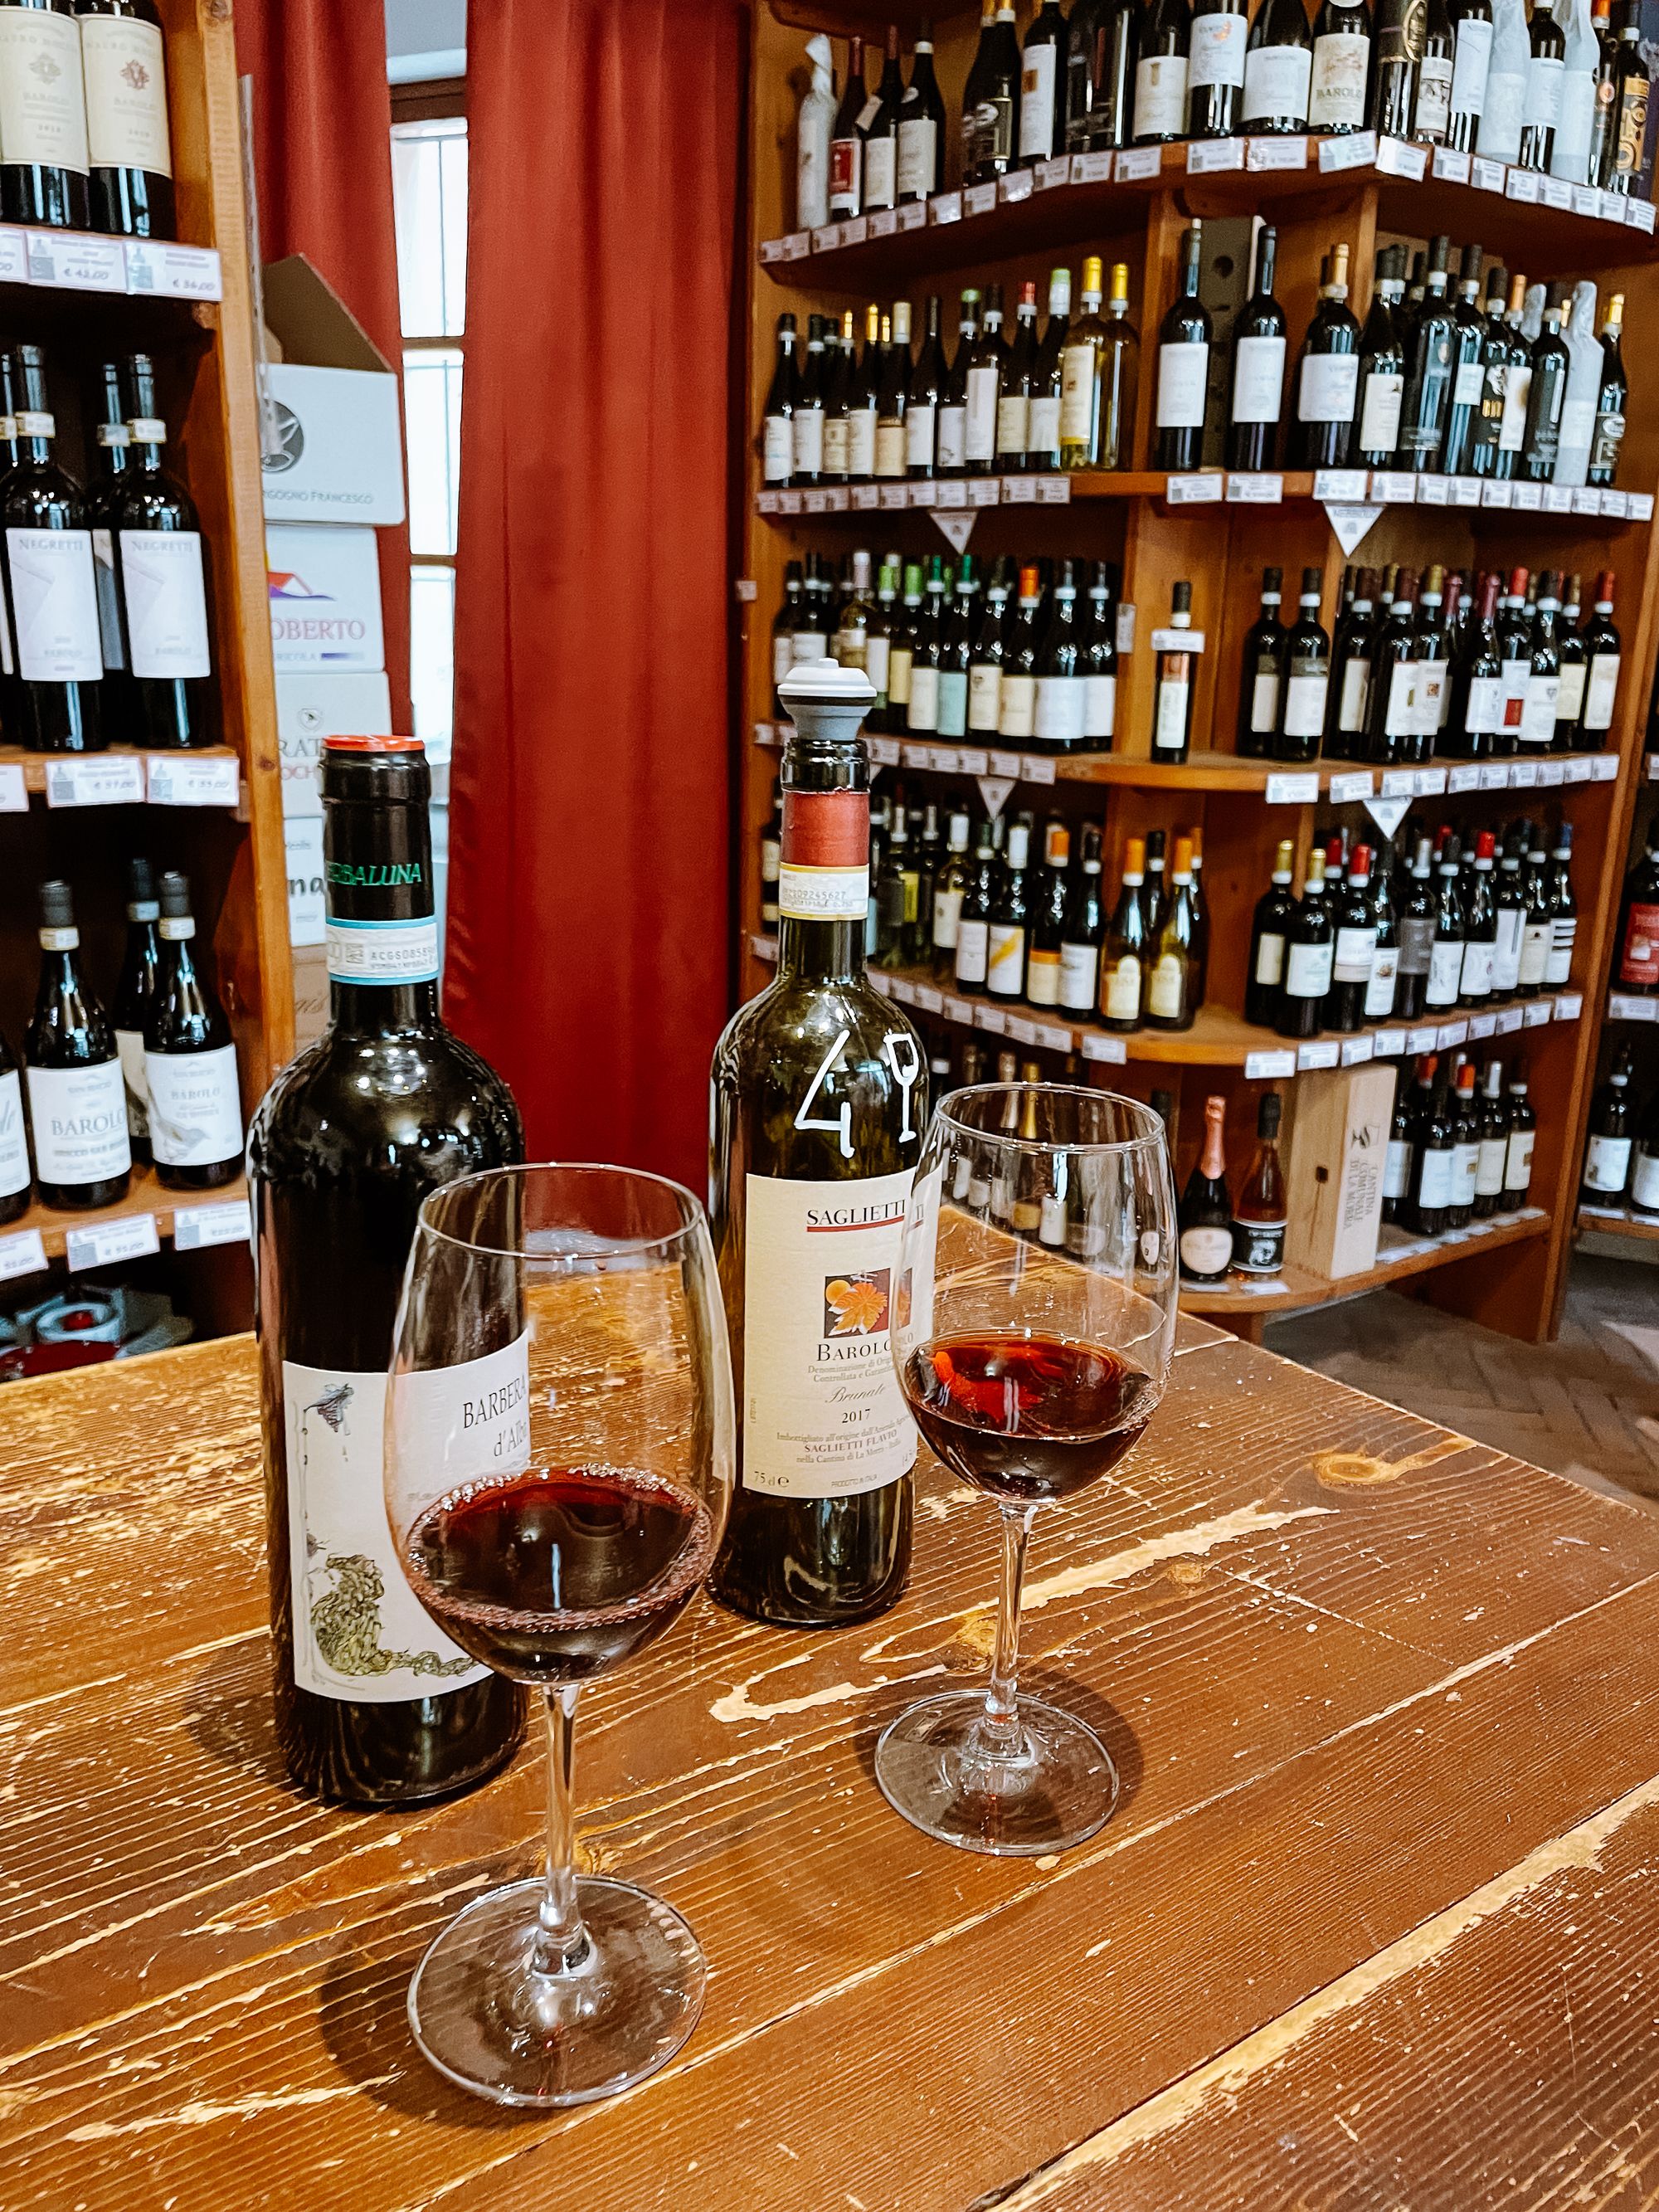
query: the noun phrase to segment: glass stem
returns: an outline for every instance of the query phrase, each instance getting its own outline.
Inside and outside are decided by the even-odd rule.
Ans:
[[[985,1722],[988,1733],[1005,1742],[1015,1735],[1018,1720],[1017,1681],[1019,1642],[1021,1596],[1029,1535],[1036,1507],[1005,1505],[1001,1509],[1004,1546],[998,1629],[992,1674],[986,1694]]]
[[[572,1685],[544,1691],[548,1778],[545,1886],[538,1912],[539,1923],[533,1966],[538,1974],[562,1975],[577,1967],[589,1948],[577,1899],[573,1792],[574,1722],[578,1689]]]

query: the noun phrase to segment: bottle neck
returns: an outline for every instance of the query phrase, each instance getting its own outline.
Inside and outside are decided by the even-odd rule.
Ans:
[[[785,750],[779,888],[779,976],[820,981],[856,978],[864,973],[869,893],[870,809],[867,772],[862,747],[847,737],[804,735],[797,725],[797,735]]]
[[[438,946],[428,807],[422,801],[333,799],[325,796],[325,885],[331,1027],[348,1033],[373,1034],[435,1027],[438,1024]]]

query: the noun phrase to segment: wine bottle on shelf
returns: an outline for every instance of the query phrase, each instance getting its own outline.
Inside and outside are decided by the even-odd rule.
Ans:
[[[1242,112],[1243,128],[1251,135],[1284,135],[1304,132],[1309,129],[1314,44],[1302,0],[1261,0],[1249,32]]]
[[[116,544],[121,605],[141,742],[160,749],[185,748],[212,743],[211,659],[201,533],[196,509],[183,485],[161,466],[167,428],[156,410],[154,371],[149,356],[136,353],[125,362],[123,375],[132,461]]]
[[[1484,576],[1474,613],[1467,626],[1452,668],[1450,701],[1444,750],[1458,758],[1485,759],[1495,757],[1503,722],[1504,690],[1502,655],[1497,635],[1495,618],[1500,578],[1490,572]]]
[[[943,611],[946,589],[942,556],[934,556],[929,560],[924,606],[916,617],[912,637],[909,702],[905,726],[912,732],[927,734],[938,732],[943,631]]]
[[[1224,1281],[1233,1257],[1233,1212],[1226,1182],[1224,1138],[1226,1100],[1213,1095],[1205,1102],[1205,1133],[1201,1152],[1182,1194],[1177,1216],[1180,1275],[1183,1281],[1200,1285]]]
[[[1422,1087],[1420,1063],[1411,1091],[1407,1091],[1401,1074],[1396,1074],[1395,1092],[1383,1170],[1381,1214],[1383,1222],[1398,1224],[1405,1219],[1410,1206],[1415,1150],[1414,1135],[1419,1112],[1419,1095]]]
[[[1024,742],[1035,738],[1036,665],[1042,641],[1042,599],[1039,569],[1030,562],[1020,568],[1018,607],[1004,653],[1000,699],[999,735]]]
[[[126,497],[132,477],[131,441],[118,364],[106,362],[100,368],[95,442],[97,476],[88,490],[86,512],[91,532],[103,672],[100,698],[100,717],[107,733],[137,738],[141,729],[131,678],[126,623],[118,571],[118,550]]]
[[[966,811],[953,811],[949,820],[946,857],[934,881],[931,912],[931,967],[936,981],[948,981],[954,977],[959,925],[969,874],[967,860],[970,824]]]
[[[1102,891],[1102,831],[1097,823],[1085,823],[1081,834],[1080,866],[1068,884],[1060,948],[1059,1005],[1069,1011],[1093,1016],[1099,1007],[1101,959],[1104,932]]]
[[[1487,1004],[1494,994],[1498,916],[1495,881],[1495,836],[1490,830],[1478,832],[1469,885],[1465,904],[1463,953],[1458,994],[1461,1003],[1477,1009]]]
[[[1271,1028],[1278,1026],[1288,936],[1297,904],[1289,890],[1293,878],[1293,841],[1285,838],[1279,844],[1268,890],[1257,902],[1254,915],[1244,1007],[1245,1020],[1260,1026]]]
[[[1560,665],[1555,625],[1559,610],[1559,573],[1547,569],[1537,580],[1536,611],[1531,631],[1529,659],[1517,742],[1523,751],[1534,754],[1550,750],[1553,744],[1560,687]]]
[[[762,828],[760,838],[760,922],[763,932],[775,938],[779,916],[777,900],[781,838],[781,788],[775,778],[769,817]]]
[[[150,860],[137,855],[128,860],[126,869],[126,912],[128,926],[124,957],[112,1009],[112,1020],[125,1087],[130,1146],[134,1161],[147,1164],[151,1156],[147,1087],[144,1062],[144,1034],[155,997],[161,951],[156,926],[161,911]]]
[[[1503,327],[1508,361],[1503,387],[1503,402],[1491,472],[1497,481],[1512,480],[1519,472],[1528,416],[1532,370],[1532,346],[1522,330],[1527,278],[1518,272],[1510,278],[1509,299]],[[1493,333],[1489,333],[1488,344],[1491,349]]]
[[[1509,1117],[1504,1097],[1502,1063],[1494,1058],[1487,1062],[1482,1075],[1478,1099],[1478,1145],[1473,1212],[1476,1218],[1490,1218],[1501,1208],[1508,1145]]]
[[[1062,948],[1066,929],[1070,858],[1070,831],[1061,819],[1052,817],[1044,828],[1042,860],[1030,902],[1029,934],[1024,994],[1030,1005],[1054,1008],[1061,1003],[1060,994]]]
[[[957,990],[981,995],[987,988],[990,917],[998,884],[994,824],[987,819],[980,823],[972,866],[968,872],[958,916],[953,976]]]
[[[1070,150],[1080,152],[1118,148],[1128,144],[1132,133],[1139,13],[1136,0],[1099,0],[1092,10],[1073,11],[1071,35],[1071,67],[1067,107],[1067,136]]]
[[[1146,884],[1141,902],[1147,944],[1155,944],[1167,901],[1165,878],[1167,836],[1162,828],[1150,831],[1146,840]]]
[[[1417,637],[1414,610],[1419,580],[1414,571],[1403,568],[1397,572],[1389,617],[1377,633],[1372,651],[1365,757],[1391,764],[1407,759],[1416,732]]]
[[[1041,0],[1026,34],[1022,58],[1019,138],[1019,157],[1022,166],[1032,166],[1064,150],[1066,68],[1067,24],[1057,0]]]
[[[1103,938],[1102,1016],[1107,1028],[1128,1032],[1140,1026],[1145,1009],[1146,970],[1150,951],[1150,939],[1142,892],[1145,881],[1146,845],[1143,839],[1132,836],[1126,842],[1119,896]]]
[[[823,477],[824,388],[826,318],[816,314],[809,316],[807,343],[795,398],[793,422],[793,443],[792,483],[799,486],[817,486]]]
[[[1197,957],[1197,924],[1192,896],[1192,845],[1189,838],[1182,835],[1176,839],[1169,896],[1160,917],[1157,936],[1150,945],[1145,1016],[1150,1027],[1182,1031],[1192,1026],[1201,998]]]
[[[1334,642],[1324,751],[1332,759],[1352,759],[1364,754],[1369,713],[1370,661],[1376,625],[1375,602],[1379,586],[1376,569],[1363,567],[1358,573],[1352,600],[1339,623]]]
[[[1409,138],[1415,102],[1417,61],[1423,33],[1424,9],[1420,0],[1376,0],[1373,29],[1374,55],[1370,108],[1370,126],[1381,136]]]
[[[1633,197],[1640,191],[1646,143],[1651,84],[1644,43],[1643,16],[1638,0],[1626,0],[1620,29],[1613,84],[1611,161],[1602,177],[1605,188],[1621,197]],[[3,189],[3,172],[0,172],[0,190]]]
[[[919,876],[912,859],[905,807],[901,804],[896,807],[875,876],[874,892],[877,913],[877,949],[873,965],[885,970],[897,970],[908,963],[908,933],[913,929],[919,903]]]
[[[1390,841],[1384,837],[1373,858],[1370,902],[1375,938],[1370,975],[1363,1006],[1363,1018],[1367,1024],[1389,1021],[1395,1015],[1400,954],[1400,930],[1392,883],[1392,852]]]
[[[1449,1098],[1447,1074],[1432,1054],[1423,1063],[1428,1077],[1427,1092],[1419,1108],[1414,1133],[1411,1225],[1419,1236],[1437,1237],[1449,1225],[1449,1212],[1455,1191],[1455,1130]]]
[[[941,301],[936,294],[927,301],[925,333],[908,379],[902,414],[904,449],[904,472],[910,479],[927,480],[936,475],[936,441],[939,413],[950,378],[940,336]]]
[[[1331,668],[1331,642],[1319,618],[1323,570],[1313,566],[1304,569],[1297,618],[1286,633],[1285,646],[1285,671],[1270,755],[1276,760],[1290,763],[1310,763],[1318,757],[1327,713]]]
[[[1565,69],[1565,39],[1547,0],[1534,0],[1528,22],[1530,49],[1518,165],[1523,169],[1546,173],[1550,167],[1557,125],[1559,120]]]
[[[1283,1267],[1289,1196],[1277,1146],[1284,1102],[1280,1093],[1269,1091],[1261,1096],[1257,1112],[1257,1152],[1233,1208],[1231,1265],[1241,1273],[1261,1276],[1277,1276]]]
[[[1601,336],[1604,360],[1586,483],[1599,487],[1611,487],[1616,481],[1620,455],[1626,427],[1628,382],[1622,358],[1621,344],[1624,295],[1616,293],[1610,298]]]
[[[854,310],[844,310],[838,331],[833,322],[825,339],[825,369],[823,380],[824,407],[823,444],[823,474],[826,483],[843,485],[848,481],[849,419],[853,379],[857,367],[854,332]]]
[[[1435,470],[1444,435],[1452,386],[1455,326],[1447,296],[1449,239],[1443,234],[1431,240],[1424,303],[1410,336],[1403,395],[1398,460],[1401,466],[1420,472]]]
[[[914,44],[910,76],[900,106],[897,135],[896,165],[897,198],[900,205],[924,201],[942,188],[946,115],[934,72],[931,23],[921,21]]]
[[[1552,858],[1553,865],[1549,888],[1551,933],[1543,979],[1546,988],[1557,988],[1570,982],[1577,926],[1577,906],[1571,879],[1572,829],[1571,823],[1564,821],[1557,830]]]
[[[1156,417],[1158,434],[1154,465],[1160,470],[1179,471],[1197,469],[1201,458],[1208,385],[1212,321],[1199,296],[1202,256],[1202,226],[1196,219],[1183,234],[1177,295],[1160,325]]]
[[[1316,849],[1308,858],[1302,896],[1296,903],[1286,928],[1285,965],[1276,1024],[1279,1035],[1295,1039],[1309,1039],[1318,1033],[1323,1006],[1331,988],[1334,951],[1334,928],[1327,896],[1325,854]]]
[[[1537,1117],[1528,1101],[1528,1066],[1523,1059],[1512,1065],[1507,1086],[1509,1096],[1509,1127],[1502,1211],[1518,1211],[1526,1205],[1530,1182]]]
[[[1193,0],[1188,46],[1185,136],[1194,141],[1232,137],[1239,127],[1246,70],[1249,11],[1242,0]]]
[[[1613,723],[1621,664],[1621,640],[1613,622],[1615,577],[1610,570],[1598,574],[1591,618],[1582,635],[1586,665],[1582,712],[1576,742],[1585,750],[1598,750],[1607,748]]]
[[[1587,1203],[1606,1205],[1623,1197],[1628,1182],[1634,1135],[1634,1115],[1629,1091],[1634,1058],[1628,1041],[1620,1042],[1606,1080],[1595,1091],[1589,1109],[1583,1179],[1583,1195]]]
[[[1496,626],[1500,659],[1504,708],[1498,744],[1498,754],[1507,757],[1516,752],[1531,664],[1532,626],[1525,616],[1524,601],[1529,585],[1528,571],[1518,567],[1509,574],[1507,590],[1500,595]]]
[[[1486,374],[1486,319],[1479,307],[1482,252],[1479,245],[1465,245],[1452,314],[1453,326],[1450,389],[1438,466],[1447,476],[1471,473],[1476,426],[1480,421]]]
[[[1453,40],[1453,63],[1447,144],[1458,151],[1474,152],[1480,119],[1484,108],[1493,33],[1492,0],[1451,0],[1450,11]]]
[[[970,653],[969,666],[967,724],[969,732],[989,737],[1000,732],[1001,679],[1006,642],[1006,605],[1010,588],[1004,561],[1000,560],[993,568],[988,582],[986,601]]]
[[[32,1174],[20,1065],[3,1034],[0,1032],[0,1226],[18,1220],[30,1206]]]
[[[1352,442],[1360,367],[1361,335],[1359,325],[1346,305],[1349,248],[1340,242],[1334,246],[1322,263],[1319,301],[1304,337],[1296,379],[1296,419],[1290,434],[1290,465],[1302,470],[1346,466]]]
[[[1344,1034],[1356,1032],[1362,1025],[1375,957],[1376,939],[1376,919],[1370,885],[1371,854],[1369,846],[1360,843],[1350,857],[1346,884],[1334,901],[1333,916],[1332,981],[1323,1009],[1323,1027]]]
[[[1000,475],[1020,474],[1035,465],[1030,456],[1030,406],[1037,380],[1036,287],[1032,281],[1021,284],[1014,334],[1003,364],[997,405],[995,468]]]
[[[994,283],[985,289],[983,321],[975,340],[964,378],[963,470],[971,476],[994,473],[1004,355],[1000,329],[1002,318],[1002,288]]]
[[[1504,314],[1508,283],[1507,270],[1496,263],[1486,269],[1482,343],[1483,382],[1480,408],[1472,429],[1468,465],[1472,473],[1482,478],[1497,475],[1505,395],[1510,364],[1510,338]]]
[[[3,524],[5,617],[15,658],[0,686],[11,738],[33,750],[67,753],[100,750],[109,741],[101,716],[102,647],[92,544],[86,503],[78,485],[52,457],[56,421],[48,409],[44,356],[39,347],[24,343],[13,349],[11,376],[20,404],[15,416],[19,460],[0,484],[0,524]]]
[[[235,1049],[222,1006],[193,955],[194,923],[187,881],[181,874],[164,873],[160,884],[160,960],[144,1031],[144,1068],[150,1139],[158,1180],[166,1188],[209,1190],[235,1180],[242,1170],[243,1132]]]
[[[55,878],[40,885],[41,966],[33,1011],[23,1040],[28,1108],[39,1197],[46,1206],[82,1211],[116,1204],[127,1192],[131,1163],[125,1085],[115,1033],[102,1004],[82,979],[78,955],[80,939],[69,884]]]
[[[987,992],[993,998],[1015,1001],[1024,996],[1029,936],[1030,908],[1026,874],[1029,860],[1030,830],[1024,820],[1016,820],[1008,826],[1005,853],[990,912],[988,939]]]
[[[764,404],[763,441],[763,479],[767,485],[787,485],[792,482],[793,471],[793,416],[799,382],[794,355],[797,336],[796,317],[786,312],[777,318],[775,361]]]
[[[1052,754],[1080,750],[1085,744],[1084,625],[1079,617],[1074,562],[1065,558],[1059,562],[1048,618],[1035,665],[1036,687],[1033,734],[1037,750]]]
[[[862,39],[855,35],[849,39],[847,71],[842,98],[832,123],[829,149],[829,216],[831,221],[858,216],[864,210],[863,137],[861,120],[869,97],[864,75],[864,46]]]
[[[1267,757],[1270,752],[1279,720],[1286,664],[1288,635],[1281,621],[1282,570],[1270,567],[1263,571],[1259,615],[1243,641],[1237,750],[1242,757]]]
[[[1461,988],[1465,944],[1465,915],[1461,887],[1461,842],[1454,835],[1443,846],[1437,870],[1437,887],[1435,905],[1435,925],[1424,1005],[1427,1012],[1446,1012],[1457,1005]]]
[[[1542,483],[1553,482],[1559,451],[1561,419],[1571,370],[1571,356],[1563,337],[1571,313],[1571,299],[1559,296],[1564,288],[1551,285],[1539,337],[1531,349],[1529,381],[1519,472],[1523,481]]]
[[[796,625],[792,641],[792,661],[817,660],[829,654],[830,620],[828,611],[829,587],[821,572],[820,556],[814,551],[805,556],[805,574],[796,615]]]
[[[1101,560],[1094,562],[1088,592],[1089,610],[1079,662],[1083,678],[1083,739],[1085,750],[1109,750],[1115,735],[1117,678],[1117,657],[1109,564]]]
[[[1439,730],[1443,725],[1449,700],[1451,641],[1443,611],[1445,582],[1443,568],[1437,562],[1425,569],[1419,591],[1413,644],[1414,670],[1411,730],[1401,757],[1420,763],[1431,758]]]
[[[1628,1199],[1632,1212],[1650,1218],[1659,1214],[1659,1088],[1650,1095],[1638,1129],[1632,1157]],[[0,1168],[0,1185],[4,1183],[4,1170]],[[0,1085],[3,1085],[4,1077],[0,1075]],[[3,1121],[3,1112],[0,1112],[0,1121]]]
[[[4,137],[0,142],[0,221],[83,231],[91,227],[90,169],[82,30],[70,0],[6,0],[0,49],[0,110],[6,117]]]
[[[939,404],[936,435],[936,469],[942,477],[964,473],[966,466],[968,375],[977,350],[981,295],[976,288],[965,288],[960,295],[957,344]]]
[[[1371,301],[1360,342],[1355,462],[1374,468],[1391,468],[1398,443],[1404,386],[1405,353],[1397,313],[1405,291],[1401,247],[1390,245],[1378,252]]]
[[[1542,988],[1553,930],[1549,890],[1546,873],[1547,858],[1539,830],[1530,823],[1522,825],[1528,843],[1522,887],[1524,904],[1522,952],[1516,994],[1523,998],[1537,997]]]
[[[1419,143],[1432,145],[1444,144],[1449,134],[1454,65],[1454,33],[1445,0],[1427,0],[1422,18],[1421,42],[1417,58],[1417,74],[1413,100],[1412,137]]]
[[[1506,836],[1498,860],[1495,889],[1496,927],[1492,958],[1492,995],[1504,1000],[1515,995],[1518,989],[1527,911],[1521,875],[1521,845],[1513,833]]]
[[[1200,1007],[1206,1002],[1211,923],[1208,899],[1203,886],[1203,832],[1201,824],[1193,824],[1187,836],[1190,848],[1190,872],[1189,896],[1192,911],[1192,958],[1194,971],[1194,1003]]]
[[[1136,63],[1133,135],[1135,144],[1169,143],[1181,138],[1186,128],[1187,88],[1191,25],[1190,0],[1150,0],[1139,21],[1139,52]]]
[[[1478,1184],[1481,1115],[1474,1097],[1475,1073],[1474,1063],[1460,1057],[1448,1102],[1451,1118],[1453,1146],[1452,1193],[1446,1213],[1446,1228],[1452,1230],[1466,1228],[1474,1215]]]
[[[1399,1019],[1409,1023],[1418,1021],[1425,1010],[1436,929],[1437,903],[1432,878],[1432,846],[1426,836],[1419,838],[1409,872],[1409,883],[1401,908],[1399,922],[1400,948],[1395,1012]]]
[[[1371,53],[1371,31],[1367,0],[1321,0],[1314,24],[1308,120],[1310,130],[1331,135],[1350,135],[1364,128]]]
[[[1021,58],[1013,5],[984,0],[978,43],[964,87],[962,105],[962,177],[964,186],[992,182],[1012,167],[1016,155],[1021,81]]]
[[[1273,295],[1277,235],[1272,226],[1264,226],[1258,234],[1256,278],[1253,293],[1240,312],[1235,331],[1225,464],[1231,471],[1254,471],[1271,468],[1281,409],[1286,353],[1286,325],[1284,311]]]
[[[522,1131],[511,1095],[483,1060],[443,1028],[437,1010],[438,949],[428,827],[430,778],[418,740],[356,737],[325,739],[322,781],[331,1025],[278,1075],[254,1116],[248,1147],[269,1516],[267,1527],[277,1737],[291,1775],[301,1786],[359,1804],[392,1805],[451,1795],[481,1780],[510,1757],[521,1733],[520,1695],[503,1678],[474,1664],[436,1631],[410,1591],[381,1505],[380,1431],[385,1380],[406,1252],[426,1193],[471,1172],[523,1159]],[[522,1339],[459,1370],[452,1401],[523,1403],[526,1354]]]
[[[1063,467],[1061,416],[1063,403],[1063,360],[1070,332],[1071,276],[1067,268],[1050,271],[1047,317],[1033,374],[1027,433],[1027,465],[1035,471],[1052,471]]]
[[[863,204],[866,213],[889,210],[896,205],[898,132],[904,89],[900,64],[897,25],[888,25],[883,67],[878,87],[860,119],[863,131]]]
[[[1185,762],[1189,751],[1197,653],[1176,634],[1191,632],[1192,585],[1182,580],[1173,586],[1169,642],[1155,647],[1156,664],[1152,731],[1152,758],[1170,763]]]

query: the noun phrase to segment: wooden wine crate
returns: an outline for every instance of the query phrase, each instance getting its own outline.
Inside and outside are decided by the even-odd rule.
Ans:
[[[1382,1216],[1383,1176],[1397,1079],[1392,1065],[1375,1062],[1359,1067],[1311,1073],[1299,1079],[1294,1134],[1289,1161],[1286,1258],[1289,1264],[1332,1279],[1363,1273],[1376,1263]]]

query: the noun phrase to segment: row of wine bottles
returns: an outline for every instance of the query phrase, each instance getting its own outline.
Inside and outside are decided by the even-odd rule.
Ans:
[[[1618,1045],[1606,1079],[1594,1093],[1589,1114],[1581,1194],[1587,1205],[1606,1207],[1625,1203],[1635,1213],[1659,1218],[1659,1085],[1640,1106],[1633,1091],[1634,1052],[1628,1040]]]
[[[1349,246],[1335,243],[1322,263],[1319,299],[1291,365],[1287,318],[1275,294],[1277,232],[1259,229],[1251,292],[1236,322],[1224,375],[1212,316],[1202,301],[1203,228],[1196,219],[1182,236],[1176,296],[1158,325],[1151,467],[1186,473],[1213,457],[1235,471],[1359,466],[1538,483],[1614,484],[1630,399],[1622,349],[1623,294],[1612,294],[1597,333],[1595,286],[1531,285],[1466,244],[1453,285],[1450,239],[1440,234],[1415,257],[1408,284],[1403,245],[1382,247],[1364,327],[1348,307]],[[1081,313],[1073,320],[1070,269],[1053,270],[1041,335],[1036,283],[1022,283],[1010,334],[1000,283],[963,289],[955,352],[946,356],[940,296],[928,298],[921,344],[912,359],[910,302],[867,307],[862,354],[855,344],[854,314],[809,316],[804,352],[794,313],[780,314],[761,438],[764,483],[801,486],[1131,467],[1141,339],[1128,314],[1128,266],[1115,264],[1104,298],[1102,261],[1091,256],[1084,266]]]
[[[1622,896],[1612,967],[1613,988],[1627,994],[1659,996],[1659,811],[1650,817],[1643,852],[1627,874]]]
[[[1021,47],[1012,0],[984,0],[984,21],[961,101],[959,179],[973,185],[1062,154],[1188,140],[1370,130],[1461,150],[1628,196],[1642,189],[1650,77],[1638,0],[1540,0],[1528,17],[1522,0],[1322,0],[1310,25],[1302,0],[1262,0],[1251,21],[1246,0],[1077,0],[1068,19],[1056,0],[1040,0]],[[894,26],[877,88],[867,88],[862,41],[852,40],[839,98],[826,39],[808,45],[814,69],[798,118],[798,227],[922,200],[944,188],[947,170],[945,112],[926,25],[904,81]]]
[[[201,1191],[229,1182],[241,1171],[243,1133],[235,1049],[223,1009],[197,948],[188,880],[169,871],[156,883],[150,862],[137,857],[127,863],[127,945],[110,1012],[83,972],[71,887],[55,878],[40,888],[41,965],[33,1012],[24,1035],[21,1075],[27,1085],[27,1115],[17,1059],[0,1037],[0,1223],[17,1218],[28,1206],[32,1184],[46,1206],[78,1211],[114,1205],[126,1194],[133,1159],[154,1161],[157,1179],[166,1188]]]
[[[176,233],[164,35],[154,0],[7,0],[0,42],[0,221],[141,237],[173,238]]]
[[[113,738],[156,748],[191,747],[213,741],[210,634],[199,521],[187,491],[162,465],[167,429],[157,413],[154,366],[142,353],[100,368],[94,416],[99,478],[88,492],[53,456],[57,430],[41,349],[26,343],[0,356],[0,528],[3,534],[3,622],[0,623],[0,702],[10,739],[33,750],[58,752],[100,750]]]

